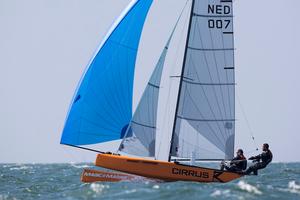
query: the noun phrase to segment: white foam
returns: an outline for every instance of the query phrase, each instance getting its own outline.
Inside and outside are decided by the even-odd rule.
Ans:
[[[90,186],[90,187],[95,193],[100,194],[104,191],[104,190],[109,188],[109,185],[98,184],[96,183],[92,183]]]
[[[72,167],[79,168],[87,168],[91,166],[85,164],[83,165],[77,165],[73,163],[70,163]]]
[[[125,193],[127,194],[134,193],[138,190],[134,189],[131,189],[133,190],[126,190]]]
[[[214,192],[209,195],[212,197],[222,196],[220,195],[224,196],[228,196],[230,192],[230,190],[222,190],[224,191],[219,190],[215,190]]]
[[[31,193],[33,191],[29,188],[25,188],[24,190],[27,192]]]
[[[290,181],[288,184],[289,191],[292,193],[296,193],[300,194],[300,185],[295,182],[297,181]]]
[[[239,181],[238,184],[237,184],[240,189],[246,191],[250,193],[252,193],[260,195],[263,193],[254,186],[247,183],[243,181]]]
[[[153,187],[151,188],[155,189],[159,189],[159,185],[153,185]]]
[[[4,195],[0,194],[0,200],[9,200],[7,199],[17,200],[17,198],[13,197],[9,197],[8,195]]]
[[[4,200],[8,198],[7,195],[0,195],[0,200]]]
[[[213,192],[210,196],[212,197],[216,197],[222,195],[222,194],[221,190],[217,190]]]
[[[271,185],[267,185],[267,189],[273,189],[275,188]]]
[[[18,167],[13,167],[9,169],[11,170],[21,170],[32,169],[32,167],[26,166],[22,166]]]

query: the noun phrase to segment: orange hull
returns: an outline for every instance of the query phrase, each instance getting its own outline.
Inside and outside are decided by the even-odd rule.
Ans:
[[[123,156],[107,154],[98,154],[95,165],[97,166],[137,175],[155,179],[158,179],[166,181],[185,181],[208,182],[228,182],[241,177],[241,174],[213,169],[194,166],[191,166],[169,162],[153,160]]]
[[[89,183],[99,181],[112,182],[127,181],[136,180],[137,178],[137,176],[120,173],[108,172],[97,170],[88,169],[84,169],[83,173],[82,171],[81,180],[82,182]]]

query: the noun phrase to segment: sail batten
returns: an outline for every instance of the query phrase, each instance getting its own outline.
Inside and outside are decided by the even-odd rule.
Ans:
[[[132,120],[131,123],[132,123],[142,126],[154,129],[157,127],[153,126],[152,126],[140,123],[136,122]]]
[[[235,121],[235,119],[198,119],[188,118],[178,115],[177,116],[177,117],[183,119],[193,121],[204,121],[202,122],[208,121],[209,122],[210,121],[215,122],[222,121],[220,122],[227,121]]]
[[[235,49],[233,48],[219,48],[211,49],[205,48],[207,49],[203,48],[198,48],[189,46],[188,48],[193,50],[202,51],[231,51]]]
[[[206,86],[234,86],[237,84],[235,83],[227,83],[229,82],[225,83],[227,82],[223,83],[219,82],[215,83],[212,83],[198,82],[189,81],[194,79],[191,79],[189,80],[182,80],[186,83],[197,85]]]
[[[229,18],[234,16],[231,15],[205,15],[201,14],[193,13],[193,16],[199,17],[210,18]]]

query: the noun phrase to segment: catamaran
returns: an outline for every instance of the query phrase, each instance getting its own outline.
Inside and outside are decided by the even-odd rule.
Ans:
[[[152,4],[152,0],[132,0],[110,30],[89,63],[87,68],[81,79],[72,101],[61,139],[62,144],[97,152],[96,166],[116,171],[118,172],[105,172],[100,170],[84,171],[82,180],[95,181],[118,181],[124,179],[131,180],[132,175],[167,181],[227,182],[241,177],[241,174],[193,165],[182,164],[182,161],[207,161],[230,160],[234,154],[235,132],[235,88],[233,15],[232,0],[187,0],[182,8],[165,44],[157,63],[154,67],[137,106],[133,109],[133,98],[136,86],[135,77],[139,75],[135,73],[136,69],[144,67],[136,64],[137,55],[146,17]]]

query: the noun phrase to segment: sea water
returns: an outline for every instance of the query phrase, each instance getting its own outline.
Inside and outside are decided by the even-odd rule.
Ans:
[[[114,199],[136,199],[140,200],[161,199],[183,200],[190,199],[237,199],[241,200],[246,199],[296,199],[300,200],[300,163],[272,163],[266,169],[259,171],[259,176],[247,176],[228,183],[214,183],[176,182],[162,183],[150,181],[124,182],[112,183],[102,182],[87,184],[80,182],[80,175],[83,168],[92,166],[92,164],[0,164],[0,200],[13,199],[11,200],[21,199],[44,199],[65,199],[69,200],[82,199],[103,199],[107,200]]]

